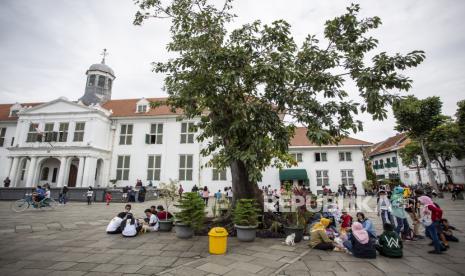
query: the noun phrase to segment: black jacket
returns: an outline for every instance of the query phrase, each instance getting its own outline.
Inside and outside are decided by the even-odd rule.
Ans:
[[[361,258],[367,258],[372,259],[376,258],[376,250],[374,241],[371,238],[367,244],[361,244],[354,235],[351,235],[352,249],[352,253],[354,257]]]

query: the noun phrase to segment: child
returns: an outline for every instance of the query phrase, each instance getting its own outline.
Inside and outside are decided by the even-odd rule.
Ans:
[[[121,225],[122,222],[126,215],[126,213],[122,212],[115,217],[111,220],[106,229],[107,234],[118,234],[122,232]]]
[[[346,233],[350,228],[352,224],[353,218],[348,214],[347,210],[344,209],[342,212],[342,216],[340,217],[341,225],[340,227],[341,233],[342,234]]]
[[[442,233],[444,234],[446,240],[449,241],[455,242],[459,242],[459,240],[457,237],[453,236],[453,234],[452,230],[455,230],[460,232],[458,229],[453,226],[449,225],[448,220],[446,219],[441,219],[440,221],[440,225],[442,229]],[[448,244],[446,244],[446,247],[448,247]]]
[[[93,191],[92,187],[89,187],[87,193],[86,192],[87,200],[87,204],[90,205],[91,205],[91,201],[93,196]]]
[[[105,195],[106,206],[107,205],[109,205],[112,199],[112,195],[111,192],[107,191]]]
[[[383,256],[393,258],[400,258],[404,255],[402,251],[403,247],[402,241],[399,236],[394,230],[394,226],[388,222],[383,224],[384,231],[381,235],[378,240],[378,245],[376,245],[376,250]]]
[[[150,209],[147,209],[143,212],[145,212],[146,217],[144,220],[147,224],[148,222],[149,231],[153,232],[158,231],[159,227],[159,221],[158,217],[154,214],[152,213]]]
[[[391,203],[388,197],[387,196],[386,191],[382,190],[380,190],[378,194],[379,194],[378,203],[378,216],[382,216],[381,217],[383,224],[388,223],[392,224],[394,223],[392,215],[390,209],[391,211]]]

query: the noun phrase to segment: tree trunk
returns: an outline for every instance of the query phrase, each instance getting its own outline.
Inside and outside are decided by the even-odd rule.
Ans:
[[[257,184],[249,181],[247,171],[245,165],[242,161],[236,160],[231,163],[232,184],[233,196],[233,200],[234,204],[238,199],[243,199],[245,198],[250,199],[254,199],[258,202],[260,206],[263,206],[263,201],[264,201],[262,192],[259,188]]]
[[[427,171],[430,182],[430,183],[434,189],[435,189],[438,194],[438,197],[443,198],[443,194],[441,190],[439,188],[435,179],[431,165],[431,162],[424,143],[424,139],[422,138],[421,137],[420,142],[424,158],[426,163]]]
[[[422,178],[421,175],[420,166],[417,162],[416,168],[417,170],[417,174],[418,182],[419,182],[423,184]]]
[[[447,164],[445,160],[442,161],[444,162],[440,162],[439,160],[436,160],[436,161],[441,169],[444,173],[447,180],[448,185],[449,184],[453,184],[452,177],[451,177],[447,168]]]

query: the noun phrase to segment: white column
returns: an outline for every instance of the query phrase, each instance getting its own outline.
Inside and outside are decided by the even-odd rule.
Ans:
[[[20,158],[18,157],[13,157],[12,167],[11,168],[9,172],[9,178],[11,182],[10,185],[10,187],[16,187],[16,181],[17,171],[19,163]]]
[[[26,179],[26,187],[32,187],[34,184],[34,178],[36,167],[37,161],[37,157],[31,157],[29,165],[27,172]]]
[[[67,164],[66,160],[68,159],[65,157],[61,157],[60,160],[60,164],[58,176],[57,183],[57,187],[62,187],[64,183],[66,167]]]
[[[93,157],[87,157],[86,160],[84,168],[83,182],[82,183],[83,187],[87,187],[91,186],[94,187],[95,183],[95,174],[96,170],[97,158]]]
[[[84,169],[85,157],[79,157],[78,172],[77,171],[76,187],[82,187],[83,181],[83,175]]]
[[[8,177],[11,170],[13,161],[13,157],[7,157],[8,161],[6,162],[8,163],[6,168],[7,168],[6,172]]]
[[[67,157],[66,160],[66,165],[64,175],[63,186],[67,186],[69,181],[69,177],[70,167],[72,163],[73,157]]]

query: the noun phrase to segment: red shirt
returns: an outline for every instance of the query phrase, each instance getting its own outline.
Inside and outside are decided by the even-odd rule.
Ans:
[[[442,219],[442,213],[443,213],[441,209],[433,205],[428,205],[428,208],[431,212],[431,220],[434,222]]]
[[[351,227],[352,217],[350,215],[346,214],[341,216],[342,224],[341,222],[341,227],[346,228]]]
[[[173,216],[169,213],[165,211],[158,211],[156,215],[157,215],[157,217],[161,220],[165,220],[170,218],[171,217]]]

